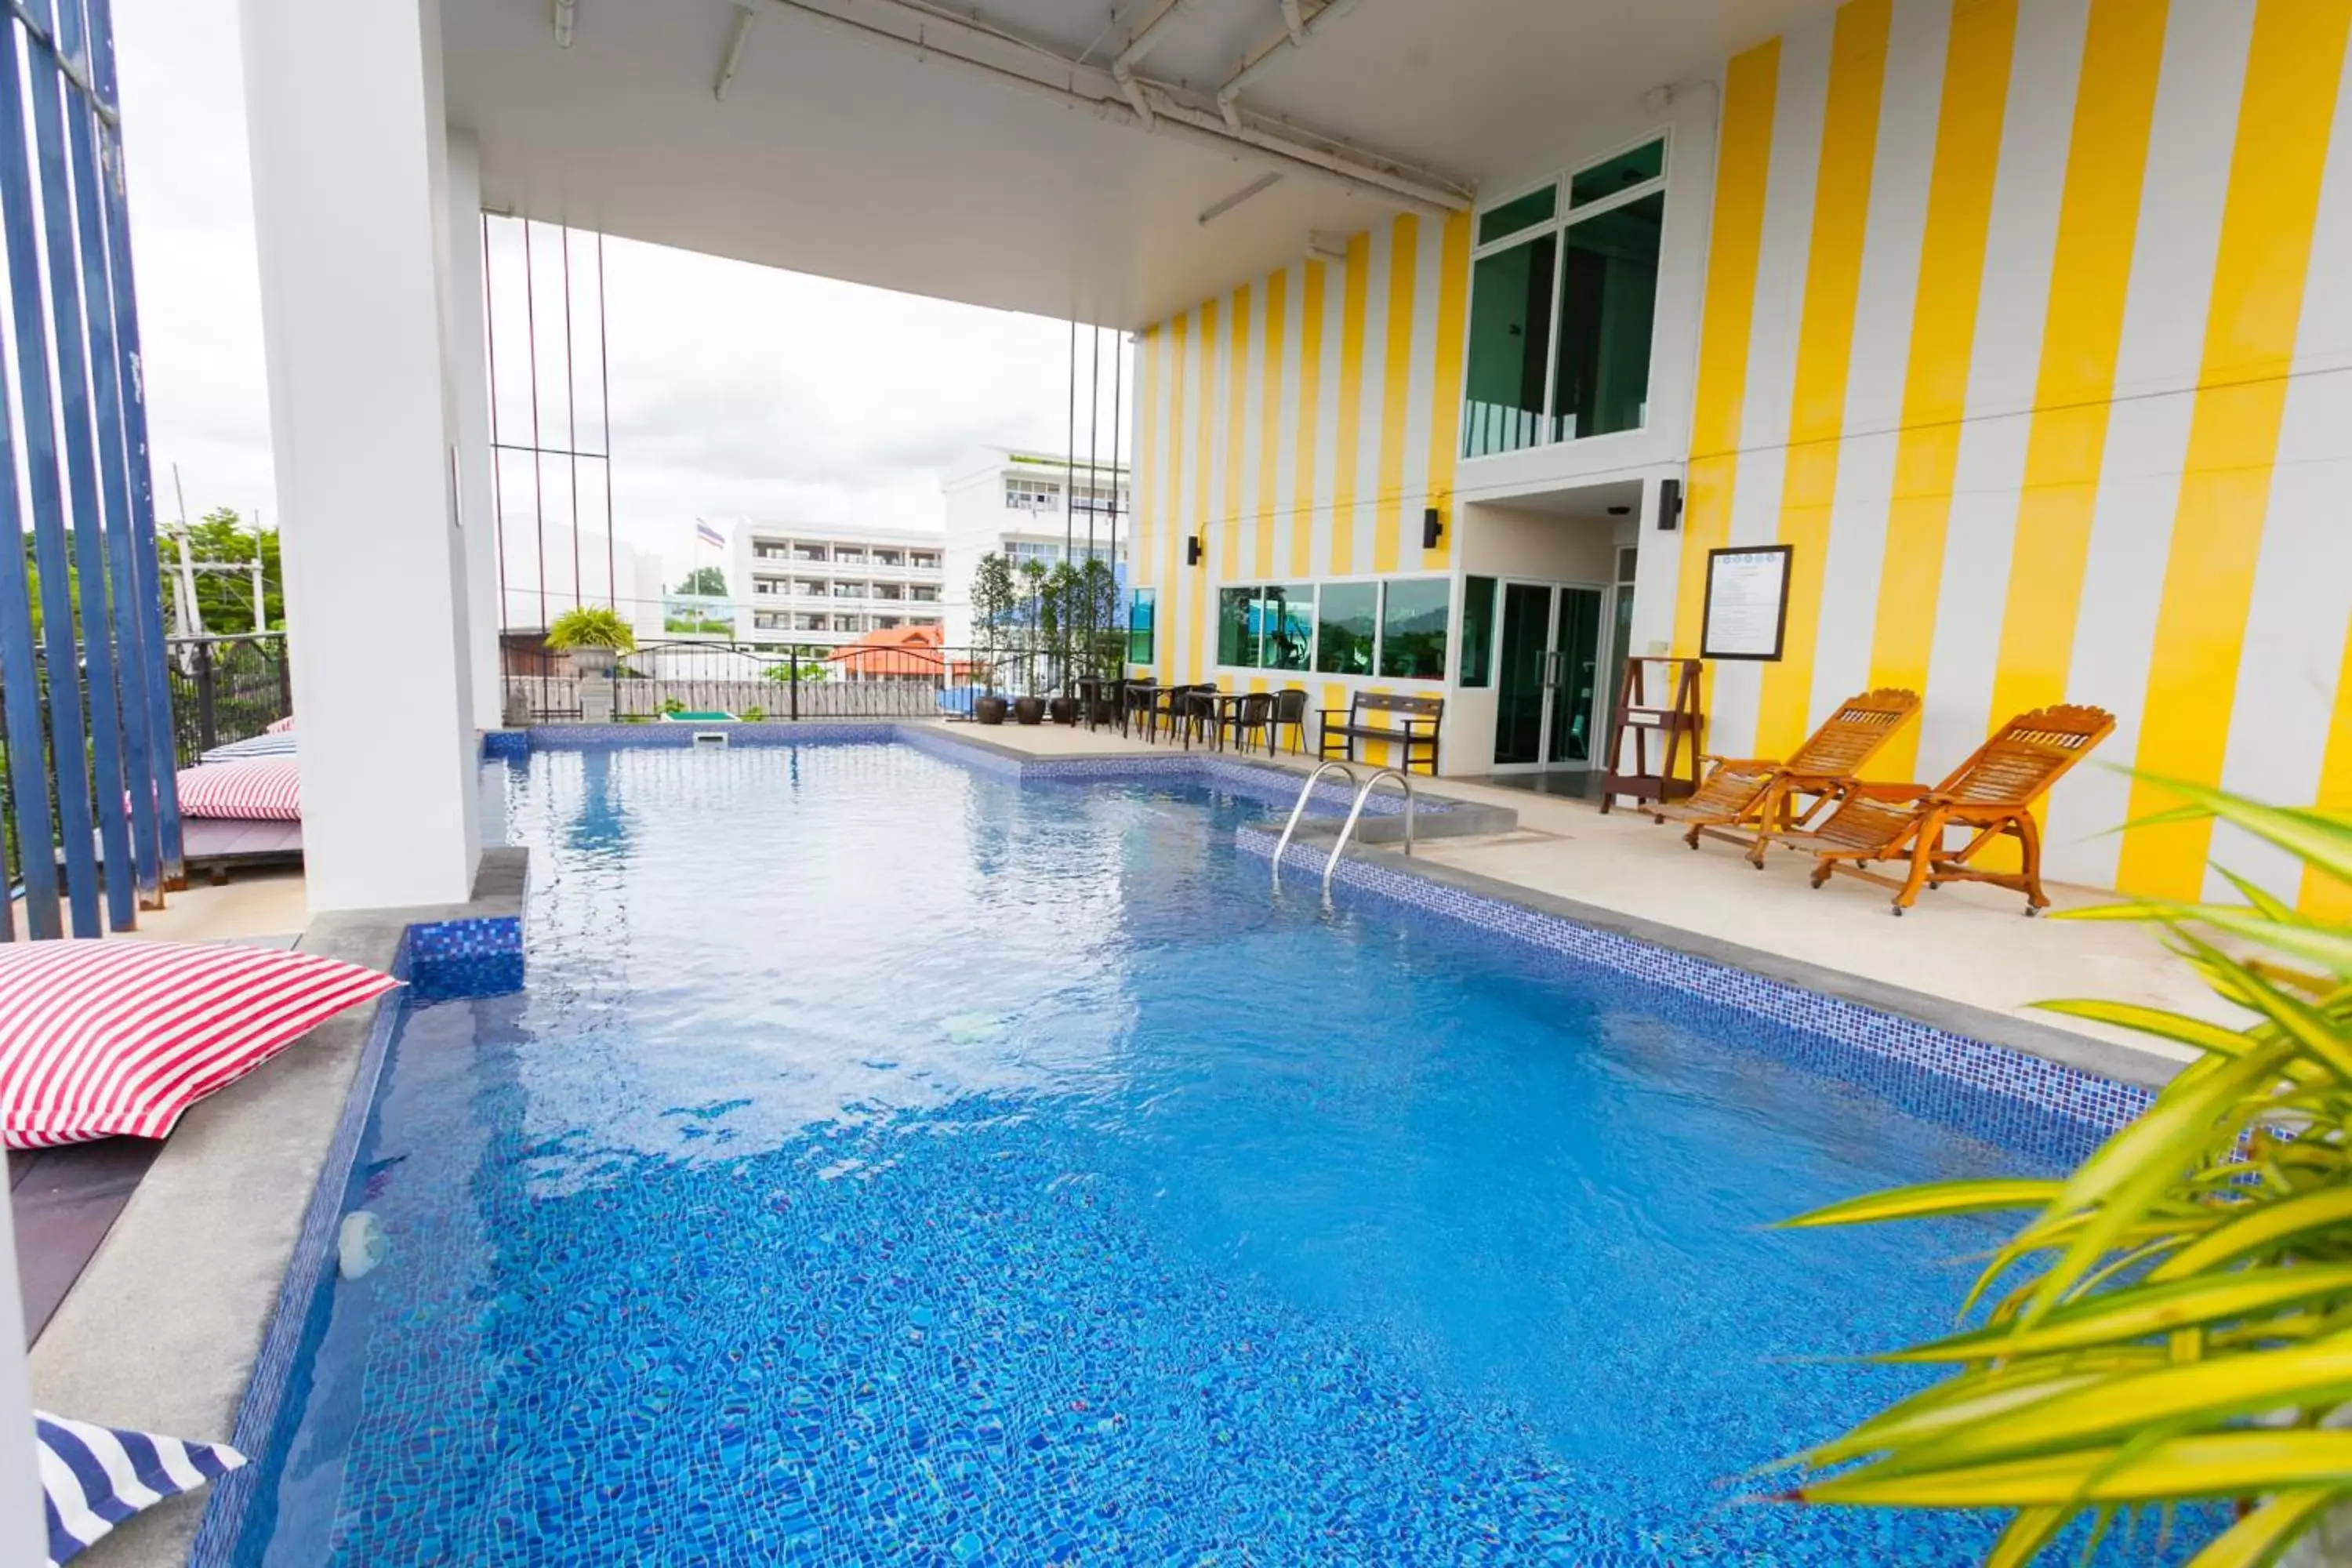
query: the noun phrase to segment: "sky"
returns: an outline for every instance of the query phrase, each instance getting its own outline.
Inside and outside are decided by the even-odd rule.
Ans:
[[[939,472],[976,444],[1061,449],[1068,419],[1067,323],[898,294],[617,239],[605,242],[614,518],[618,537],[676,562],[690,557],[693,519],[931,528],[941,519]],[[131,206],[159,515],[176,515],[175,473],[191,519],[222,505],[277,523],[236,0],[115,0]],[[495,234],[491,253],[500,333],[521,297],[520,260]],[[501,438],[521,439],[511,423],[528,373],[501,339]],[[549,445],[562,376],[551,342],[542,342],[542,442]],[[575,239],[575,309],[584,312],[593,264]],[[551,279],[543,226],[533,236],[544,311]],[[588,419],[587,325],[574,332]],[[529,522],[529,506],[509,492],[506,523]],[[1111,344],[1103,333],[1104,408],[1108,413]],[[567,498],[547,503],[551,521],[567,521]],[[583,483],[584,511],[593,516],[603,501]]]

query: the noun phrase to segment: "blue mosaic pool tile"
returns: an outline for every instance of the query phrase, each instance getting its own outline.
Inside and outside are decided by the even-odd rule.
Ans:
[[[331,1294],[320,1289],[322,1277],[336,1255],[335,1236],[348,1205],[352,1169],[393,1041],[415,998],[413,984],[382,997],[288,1263],[284,1278],[237,1410],[231,1441],[248,1458],[274,1456],[286,1394],[296,1386],[297,1363],[309,1360],[310,1332],[331,1304]],[[257,1461],[222,1477],[210,1487],[188,1559],[190,1568],[224,1568],[232,1561],[255,1490],[274,1468]],[[409,942],[404,935],[395,951],[392,973],[403,980],[413,980]]]
[[[521,989],[524,973],[522,922],[519,917],[476,917],[411,924],[406,938],[412,973],[412,984],[420,1001],[501,994]]]
[[[1527,946],[1648,982],[1659,992],[1654,1005],[1670,1013],[1679,1005],[1720,1008],[1781,1027],[1750,1038],[1758,1046],[1820,1068],[1829,1055],[1840,1075],[1863,1081],[1912,1109],[2013,1145],[2052,1152],[2079,1152],[2084,1138],[2114,1131],[2137,1117],[2154,1099],[2150,1090],[1675,950],[1358,859],[1343,858],[1333,881],[1375,897],[1507,937]],[[1321,846],[1293,844],[1283,865],[1319,878],[1328,856]],[[1235,834],[1238,849],[1270,858],[1278,840],[1274,834],[1245,827]]]
[[[516,760],[527,757],[530,749],[530,733],[518,728],[487,731],[483,735],[481,754],[484,760]]]

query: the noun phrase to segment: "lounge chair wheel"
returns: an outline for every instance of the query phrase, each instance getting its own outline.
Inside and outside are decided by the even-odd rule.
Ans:
[[[2029,902],[2026,912],[2028,918],[2038,918],[2044,912],[2041,907]]]
[[[1892,906],[1892,912],[1897,918],[1903,918],[1907,912],[1906,908],[1899,903]]]

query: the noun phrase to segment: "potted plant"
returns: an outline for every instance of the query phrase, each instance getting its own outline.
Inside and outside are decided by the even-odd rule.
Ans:
[[[629,626],[613,608],[578,605],[557,616],[547,631],[545,647],[568,654],[578,682],[582,721],[590,723],[610,722],[613,715],[614,683],[610,676],[618,653],[635,649],[635,636]]]
[[[1044,581],[1039,597],[1039,625],[1049,657],[1049,682],[1059,693],[1047,700],[1047,712],[1055,724],[1075,725],[1079,720],[1079,703],[1073,694],[1076,678],[1089,672],[1077,668],[1073,635],[1078,630],[1085,584],[1084,574],[1067,560],[1057,563]]]
[[[974,574],[971,598],[973,632],[982,655],[975,673],[982,684],[982,693],[973,703],[972,717],[982,724],[995,725],[1004,722],[1009,704],[994,689],[998,658],[1011,635],[1016,600],[1012,566],[1003,555],[992,552],[982,556]]]

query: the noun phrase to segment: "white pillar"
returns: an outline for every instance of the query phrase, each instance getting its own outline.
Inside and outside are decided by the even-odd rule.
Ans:
[[[478,847],[476,762],[450,375],[443,353],[456,313],[446,300],[448,211],[436,0],[320,5],[314,0],[241,0],[250,147],[294,696],[300,726],[306,872],[312,911],[462,900],[468,894]]]
[[[34,1446],[34,1430],[25,1344],[26,1337],[13,1235],[13,1203],[0,1193],[0,1568],[32,1568],[47,1561],[43,1504]]]
[[[493,500],[483,268],[478,144],[470,132],[448,132],[448,216],[446,232],[450,332],[448,361],[454,384],[459,507],[464,549],[470,637],[472,706],[477,725],[488,726],[500,721],[502,700],[498,631],[499,623],[499,562]]]

